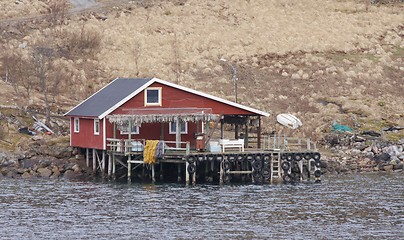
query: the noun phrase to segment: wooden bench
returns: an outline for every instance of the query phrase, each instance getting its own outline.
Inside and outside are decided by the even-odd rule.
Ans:
[[[219,139],[219,143],[221,147],[223,153],[227,149],[233,149],[237,148],[239,151],[244,152],[244,139],[231,139],[233,140],[227,139]]]

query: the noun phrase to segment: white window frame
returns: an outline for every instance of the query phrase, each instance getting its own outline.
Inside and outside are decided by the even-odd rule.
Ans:
[[[147,106],[162,106],[162,88],[160,87],[148,87],[150,88],[146,88],[144,92],[144,105]],[[151,90],[157,90],[158,92],[158,100],[159,101],[150,103],[146,100],[148,100],[148,91]]]
[[[74,120],[74,124],[73,128],[75,133],[79,133],[80,131],[80,122],[79,118],[75,117]]]
[[[137,125],[132,125],[132,126],[132,130],[136,130],[131,132],[132,136],[134,134],[140,134],[140,127]],[[123,135],[129,135],[129,132],[126,130],[122,129],[121,131],[120,129],[120,134]],[[137,128],[133,129],[135,127]],[[122,128],[124,128],[123,126]]]
[[[172,129],[176,127],[176,121],[172,122],[170,122],[169,125],[169,134],[176,134],[176,131],[172,131],[174,130]],[[185,128],[184,131],[179,132],[182,134],[188,134],[188,122],[180,122],[180,127],[182,123],[183,124],[184,124],[185,127],[183,128]],[[182,131],[182,126],[181,129]]]
[[[99,119],[94,119],[94,135],[99,135],[100,133],[100,123]]]

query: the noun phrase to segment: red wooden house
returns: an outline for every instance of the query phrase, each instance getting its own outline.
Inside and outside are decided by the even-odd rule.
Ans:
[[[64,115],[70,118],[70,142],[71,146],[87,149],[107,150],[107,138],[126,139],[150,139],[172,141],[190,141],[191,148],[195,148],[195,136],[199,133],[207,133],[213,122],[220,122],[223,130],[223,124],[229,123],[244,128],[244,132],[248,135],[248,129],[252,122],[257,127],[258,139],[260,138],[261,116],[269,116],[268,113],[246,106],[178,85],[156,78],[117,78],[69,111]],[[240,134],[237,131],[235,138]]]

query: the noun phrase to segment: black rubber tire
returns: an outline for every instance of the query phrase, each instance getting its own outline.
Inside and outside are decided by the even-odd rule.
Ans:
[[[209,161],[214,161],[215,160],[215,156],[212,154],[208,155],[207,155],[206,159]]]
[[[283,175],[284,184],[285,183],[290,183],[292,180],[291,176],[288,174],[287,174]]]
[[[259,180],[261,176],[261,171],[257,170],[253,170],[252,175],[254,179],[254,180],[259,181]]]
[[[303,157],[301,153],[294,153],[293,155],[293,159],[296,161],[300,161],[304,158]]]
[[[281,167],[284,171],[288,171],[289,170],[291,166],[290,162],[284,161],[283,163],[282,161]]]
[[[321,164],[321,162],[319,160],[314,162],[315,167],[320,168]]]
[[[188,173],[191,174],[195,173],[196,169],[196,165],[194,164],[189,164],[187,168]]]
[[[205,160],[205,156],[203,155],[198,155],[197,158],[198,162],[203,162]]]
[[[232,163],[234,163],[236,160],[237,159],[235,154],[229,154],[227,158],[228,161]]]
[[[261,154],[257,154],[254,156],[254,160],[256,161],[258,161],[256,160],[261,161],[262,157]]]
[[[314,154],[313,152],[312,157],[315,161],[320,160],[321,156],[321,154],[317,152],[315,153]]]
[[[271,175],[270,169],[268,168],[266,168],[262,170],[262,175],[263,177],[266,181],[269,180],[269,179]]]
[[[269,163],[271,159],[271,155],[269,154],[265,154],[263,157],[263,161]]]
[[[281,160],[286,160],[287,156],[287,153],[283,153],[282,155],[281,153]]]
[[[254,156],[252,154],[248,154],[246,157],[247,161],[251,163],[254,161]]]
[[[223,167],[224,171],[226,171],[230,170],[230,162],[226,160],[224,160],[223,163]]]
[[[260,170],[262,168],[262,164],[261,160],[256,160],[254,161],[253,161],[252,165],[253,169],[258,170]]]
[[[242,154],[238,155],[237,156],[237,161],[241,163],[245,161],[244,160],[246,159],[246,156]]]
[[[190,164],[194,164],[195,162],[195,156],[191,155],[187,157],[187,162]]]
[[[319,177],[321,177],[321,173],[322,175],[321,170],[317,170],[314,172],[314,176],[318,178]]]
[[[216,160],[221,162],[221,160],[222,162],[224,158],[223,155],[217,155],[216,158]]]
[[[286,160],[288,161],[292,161],[293,159],[293,154],[292,153],[288,153],[286,156]]]
[[[304,157],[306,160],[310,160],[311,158],[311,154],[310,153],[306,153],[305,152]]]
[[[289,175],[291,175],[291,180],[293,183],[300,182],[300,174],[295,172],[293,172]]]

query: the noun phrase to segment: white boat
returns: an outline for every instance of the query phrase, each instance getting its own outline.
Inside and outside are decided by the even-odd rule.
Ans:
[[[277,115],[277,122],[284,126],[285,126],[292,129],[296,129],[301,126],[302,126],[302,122],[296,117],[294,115],[290,114],[282,113],[284,114],[281,114]]]

